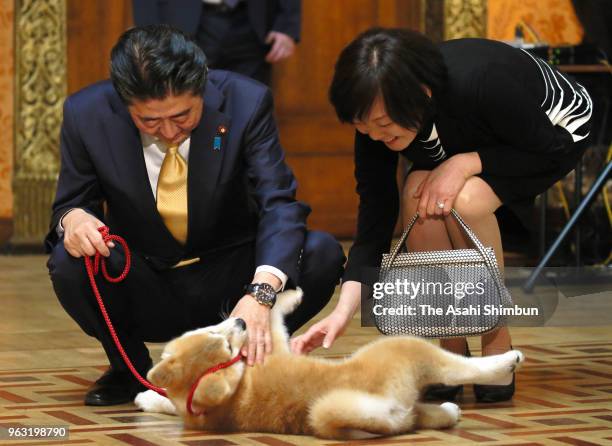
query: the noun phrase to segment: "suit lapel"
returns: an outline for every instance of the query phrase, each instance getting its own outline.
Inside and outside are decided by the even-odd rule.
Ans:
[[[219,135],[219,128],[223,126],[229,130],[230,118],[220,111],[224,98],[220,91],[211,83],[207,82],[204,98],[204,108],[200,122],[191,135],[188,165],[188,228],[187,247],[197,247],[206,234],[206,230],[213,221],[208,217],[212,206],[215,191],[225,152],[225,136],[223,137],[220,150],[214,150],[214,138]],[[108,125],[105,135],[118,135],[115,141],[107,141],[113,163],[121,184],[125,184],[125,192],[139,204],[137,210],[141,213],[143,221],[151,222],[151,232],[167,234],[163,238],[166,249],[174,251],[185,249],[171,235],[157,210],[155,199],[150,187],[140,136],[127,109],[118,97],[111,97],[111,104],[114,112],[113,119]]]
[[[219,110],[224,99],[219,91],[209,82],[206,87],[204,98],[204,109],[200,123],[191,134],[188,165],[188,231],[187,246],[199,246],[212,222],[210,216],[216,187],[226,149],[225,144],[226,137],[220,135],[219,128],[224,127],[229,130],[230,118]],[[222,142],[219,150],[215,150],[214,137],[222,136]]]

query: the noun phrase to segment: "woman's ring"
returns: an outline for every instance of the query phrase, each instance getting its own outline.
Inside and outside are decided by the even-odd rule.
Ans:
[[[440,209],[444,209],[445,205],[444,202],[443,202],[437,201],[439,202],[436,202],[438,208]]]

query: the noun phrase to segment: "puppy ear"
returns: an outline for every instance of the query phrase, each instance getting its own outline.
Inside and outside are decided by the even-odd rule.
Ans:
[[[203,377],[195,390],[193,400],[198,406],[205,407],[210,407],[222,404],[225,400],[231,396],[231,388],[229,383],[221,373],[214,373]]]
[[[173,385],[179,378],[180,368],[177,364],[175,358],[171,357],[163,360],[152,368],[147,374],[147,379],[156,386],[163,387],[167,387]]]

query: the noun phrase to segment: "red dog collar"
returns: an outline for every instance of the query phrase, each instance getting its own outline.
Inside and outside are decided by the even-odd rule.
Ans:
[[[238,355],[232,359],[226,362],[218,364],[206,370],[195,382],[192,386],[188,395],[186,403],[187,410],[189,414],[197,416],[202,415],[205,413],[204,411],[197,413],[193,410],[192,406],[192,402],[195,391],[199,383],[206,375],[214,373],[219,370],[229,367],[239,361],[242,357],[239,352]]]

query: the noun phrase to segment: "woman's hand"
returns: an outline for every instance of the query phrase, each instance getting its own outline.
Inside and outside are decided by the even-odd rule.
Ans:
[[[270,327],[270,308],[257,302],[252,296],[247,294],[240,299],[229,316],[240,318],[245,321],[247,328],[247,342],[241,351],[242,355],[247,358],[247,364],[252,365],[256,362],[263,363],[266,354],[272,352],[272,341]]]
[[[336,338],[343,334],[352,317],[351,316],[334,311],[326,317],[313,325],[303,334],[291,339],[290,343],[291,351],[296,354],[301,354],[308,353],[321,346],[328,348],[332,345]]]
[[[416,192],[413,198],[419,198],[418,211],[420,217],[448,215],[454,204],[456,198],[464,186],[468,178],[481,172],[481,164],[479,156],[476,152],[457,154],[450,158],[431,171],[429,174],[418,187]]]
[[[302,354],[307,353],[321,346],[328,349],[338,337],[343,334],[360,303],[361,291],[361,283],[349,280],[342,284],[339,301],[333,312],[322,320],[312,326],[303,334],[291,339],[290,343],[291,351],[296,354]]]

